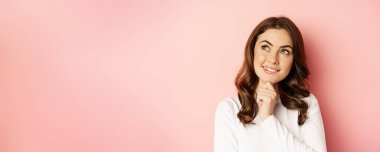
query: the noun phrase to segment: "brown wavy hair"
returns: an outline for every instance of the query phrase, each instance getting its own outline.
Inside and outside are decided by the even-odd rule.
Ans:
[[[306,58],[304,50],[304,45],[302,36],[296,25],[287,17],[269,17],[258,24],[249,37],[246,44],[244,55],[244,62],[235,79],[235,84],[237,88],[240,102],[242,106],[237,115],[240,120],[244,125],[252,122],[257,115],[258,111],[258,106],[255,100],[255,92],[259,79],[254,70],[253,63],[255,45],[259,35],[263,33],[268,29],[285,29],[289,34],[292,40],[294,57],[291,69],[287,77],[278,83],[279,95],[281,102],[287,109],[298,110],[299,113],[298,118],[298,125],[303,125],[307,118],[308,104],[301,99],[310,95],[308,88],[307,79],[309,75],[309,71],[306,62]]]

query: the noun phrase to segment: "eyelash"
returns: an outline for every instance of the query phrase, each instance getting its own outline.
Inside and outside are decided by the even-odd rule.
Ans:
[[[290,55],[290,51],[289,51],[285,49],[281,50],[281,53],[285,55]],[[282,53],[285,52],[287,53]]]
[[[262,50],[267,51],[269,51],[269,47],[267,45],[263,45],[262,47],[261,45]]]
[[[290,51],[286,50],[287,49],[283,49],[282,48],[281,53],[285,55],[290,55],[291,54]],[[269,51],[269,46],[267,45],[263,45],[261,46],[262,50],[267,51]]]

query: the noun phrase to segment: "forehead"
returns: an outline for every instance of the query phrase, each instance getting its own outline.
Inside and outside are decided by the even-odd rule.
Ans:
[[[276,45],[279,46],[288,45],[293,46],[292,44],[292,40],[288,32],[284,29],[267,29],[265,32],[259,35],[256,43],[260,43],[261,41],[266,40],[273,44],[275,47]]]

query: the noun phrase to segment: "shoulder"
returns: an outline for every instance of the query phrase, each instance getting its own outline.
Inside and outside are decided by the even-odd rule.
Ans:
[[[315,95],[311,93],[310,94],[308,97],[303,98],[303,100],[307,103],[309,108],[308,112],[309,114],[313,114],[320,111],[319,104],[317,99]]]
[[[241,107],[241,105],[238,97],[228,97],[223,99],[218,103],[218,104],[216,108],[215,115],[215,123],[218,124],[231,125],[235,126],[234,124],[240,123],[239,122],[239,118],[238,120],[237,114],[239,111]]]
[[[216,115],[236,115],[239,111],[241,107],[241,105],[238,97],[234,96],[232,97],[228,97],[221,100],[218,104],[216,108]]]
[[[226,110],[235,111],[240,109],[241,108],[241,104],[238,97],[234,96],[232,97],[228,97],[223,99],[219,102],[217,106],[217,110]]]
[[[310,94],[308,97],[303,98],[303,99],[309,106],[309,107],[313,105],[318,105],[318,101],[315,95],[311,93]]]

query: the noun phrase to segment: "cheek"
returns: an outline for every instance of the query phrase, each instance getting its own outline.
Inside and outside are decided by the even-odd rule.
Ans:
[[[288,71],[286,72],[290,71],[291,67],[292,67],[293,59],[292,58],[290,59],[284,59],[282,63],[284,64],[281,65],[281,69]]]
[[[254,55],[253,60],[253,64],[254,70],[256,73],[259,68],[260,66],[260,58],[259,60],[260,56],[259,54],[255,52]]]
[[[254,67],[255,71],[259,70],[264,62],[265,60],[265,58],[261,55],[259,54],[255,54],[253,64],[254,62]]]
[[[255,53],[254,56],[254,63],[263,63],[265,60],[265,56],[261,53]]]

